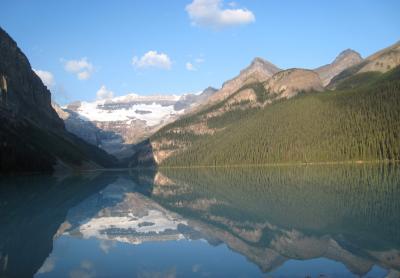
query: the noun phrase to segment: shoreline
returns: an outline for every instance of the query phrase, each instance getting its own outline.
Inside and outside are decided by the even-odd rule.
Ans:
[[[143,170],[147,170],[170,169],[200,169],[223,168],[245,168],[268,167],[278,167],[301,166],[336,165],[354,165],[377,164],[399,164],[400,160],[358,160],[354,161],[341,161],[319,162],[298,162],[276,163],[250,164],[243,164],[221,165],[204,165],[182,166],[162,166],[146,167],[124,168],[104,168],[86,169],[67,171],[42,172],[27,172],[3,174],[0,173],[0,177],[8,177],[23,176],[40,175],[59,176],[72,175],[76,175],[92,173],[107,172],[122,172]]]
[[[200,165],[194,166],[196,165],[190,166],[158,166],[157,169],[185,169],[206,168],[228,168],[251,167],[271,167],[294,166],[303,166],[326,165],[344,165],[348,164],[351,165],[374,164],[395,164],[400,163],[400,160],[356,160],[354,161],[338,161],[316,162],[293,162],[271,163],[247,164],[243,164],[221,165]]]

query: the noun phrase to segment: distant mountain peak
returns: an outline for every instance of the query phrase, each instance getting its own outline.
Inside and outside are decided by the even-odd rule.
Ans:
[[[347,58],[352,56],[361,61],[362,59],[362,57],[359,53],[352,49],[347,49],[339,53],[339,55],[337,56],[333,62],[334,63],[336,63],[341,61]]]
[[[280,69],[272,63],[260,57],[256,57],[252,60],[251,64],[240,72],[242,74],[256,69],[260,69],[267,72],[271,74],[271,75],[279,71],[280,71]]]
[[[332,63],[323,66],[316,69],[315,70],[319,75],[322,81],[324,86],[328,85],[332,79],[343,71],[357,64],[362,63],[363,59],[359,53],[351,49],[347,49],[341,52],[337,56]]]
[[[256,57],[252,60],[251,65],[258,64],[267,64],[265,63],[271,64],[270,62],[260,57]]]
[[[208,86],[207,89],[206,87],[204,91],[211,90],[217,90],[217,89],[211,86]]]
[[[240,71],[239,75],[231,79],[224,82],[221,89],[217,92],[216,92],[211,96],[206,104],[209,105],[216,102],[220,101],[228,97],[234,93],[240,88],[249,83],[259,82],[263,82],[265,81],[281,70],[276,66],[270,62],[260,57],[255,57],[252,61],[249,66]]]
[[[217,91],[219,90],[211,86],[210,86],[203,90],[202,93],[202,94],[207,93],[212,94],[216,92]]]

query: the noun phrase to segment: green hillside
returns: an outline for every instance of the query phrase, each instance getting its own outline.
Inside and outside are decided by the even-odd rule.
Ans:
[[[384,74],[372,73],[348,77],[338,90],[318,93],[303,93],[291,99],[276,102],[264,108],[238,109],[207,120],[208,128],[222,128],[213,135],[194,135],[189,132],[173,133],[170,129],[186,126],[199,120],[204,111],[178,121],[160,130],[152,139],[167,138],[174,141],[176,146],[180,144],[183,148],[163,162],[162,166],[201,166],[274,163],[297,163],[372,160],[400,160],[400,68],[398,67]]]

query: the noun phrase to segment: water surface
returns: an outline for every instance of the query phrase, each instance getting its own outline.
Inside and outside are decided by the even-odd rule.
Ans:
[[[29,176],[0,179],[0,277],[253,277],[400,277],[400,168],[394,165],[333,165],[329,166],[314,166],[212,169],[171,169],[123,172],[108,172],[63,177]]]

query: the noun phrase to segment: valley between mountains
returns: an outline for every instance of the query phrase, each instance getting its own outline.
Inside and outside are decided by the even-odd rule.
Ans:
[[[189,93],[182,95],[165,95],[143,96],[132,94],[92,102],[76,101],[63,106],[51,102],[51,93],[32,69],[27,58],[18,47],[16,43],[4,30],[0,29],[0,74],[7,82],[6,89],[2,84],[0,139],[2,143],[0,172],[7,173],[25,171],[52,171],[62,169],[78,170],[156,166],[181,167],[282,163],[311,163],[349,161],[395,161],[400,159],[400,42],[362,59],[356,51],[348,49],[340,53],[332,63],[313,69],[290,68],[283,69],[261,58],[256,58],[235,77],[227,81],[218,89],[209,87],[200,92]]]

